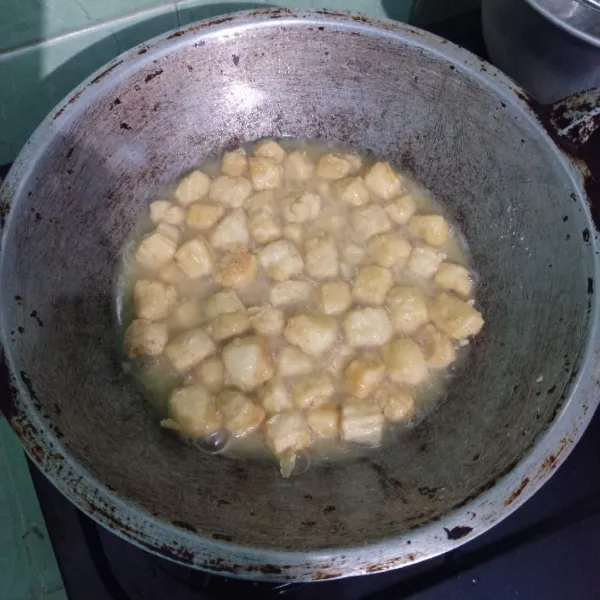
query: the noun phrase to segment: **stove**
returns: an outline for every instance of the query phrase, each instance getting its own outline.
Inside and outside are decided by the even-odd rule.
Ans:
[[[502,600],[513,598],[555,600],[572,599],[600,599],[600,426],[599,412],[570,456],[555,475],[532,499],[492,530],[444,556],[386,573],[308,584],[286,584],[256,583],[207,574],[184,567],[145,552],[104,529],[75,508],[30,463],[30,470],[68,596],[72,600],[204,600],[254,599],[315,600],[334,598],[338,600],[377,600],[407,598],[416,600],[453,599]],[[486,58],[481,32],[479,13],[475,12],[434,26],[429,29]]]

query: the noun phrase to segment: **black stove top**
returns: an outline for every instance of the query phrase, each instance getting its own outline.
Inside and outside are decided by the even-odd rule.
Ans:
[[[556,474],[535,497],[490,531],[446,555],[392,572],[312,584],[271,584],[240,581],[198,572],[157,557],[137,548],[97,525],[73,506],[31,465],[31,472],[68,595],[71,600],[211,600],[284,598],[290,600],[319,599],[354,600],[375,600],[408,598],[416,600],[445,599],[505,600],[513,598],[555,600],[572,599],[600,599],[600,424],[599,412],[573,452]],[[429,29],[485,57],[478,12],[440,24]]]

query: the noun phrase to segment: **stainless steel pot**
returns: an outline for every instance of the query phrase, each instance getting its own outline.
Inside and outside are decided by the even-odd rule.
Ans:
[[[558,123],[574,143],[590,142],[593,120],[571,119],[578,108],[571,104],[546,112],[497,70],[445,40],[403,25],[344,15],[273,10],[240,14],[192,25],[137,47],[93,75],[52,112],[27,143],[0,191],[3,207],[11,206],[4,228],[1,263],[1,329],[13,385],[13,397],[2,397],[3,411],[35,463],[73,503],[108,528],[141,547],[193,567],[252,578],[313,580],[393,569],[441,554],[484,532],[530,497],[564,460],[588,423],[598,402],[600,336],[596,229],[591,216],[600,198],[587,167],[555,144]],[[482,280],[479,295],[487,322],[445,403],[402,441],[358,462],[314,468],[301,477],[283,481],[272,467],[200,453],[162,433],[152,410],[120,367],[114,336],[111,291],[116,255],[157,185],[223,148],[267,136],[321,137],[372,152],[407,170],[432,190],[467,236]]]
[[[482,19],[485,42],[491,58],[495,65],[514,79],[542,103],[552,103],[574,93],[600,86],[600,0],[482,0]]]

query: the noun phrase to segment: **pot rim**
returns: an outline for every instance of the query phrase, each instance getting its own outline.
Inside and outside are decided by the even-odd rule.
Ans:
[[[592,313],[584,355],[579,372],[569,387],[566,400],[552,423],[527,454],[506,473],[475,496],[439,519],[396,537],[362,547],[338,548],[307,552],[292,552],[252,548],[206,538],[156,518],[122,499],[72,458],[56,436],[44,423],[30,393],[28,381],[14,374],[3,310],[0,314],[0,331],[11,376],[13,399],[3,400],[2,409],[32,460],[67,498],[89,516],[119,536],[148,551],[191,567],[236,577],[278,581],[292,580],[308,581],[379,572],[422,561],[454,549],[488,530],[492,525],[505,518],[536,492],[566,458],[589,422],[599,401],[600,373],[596,358],[600,350],[600,294],[592,297]],[[537,114],[528,94],[494,67],[467,51],[442,38],[399,22],[379,20],[333,11],[307,11],[283,9],[260,9],[203,21],[167,32],[124,53],[91,75],[51,112],[28,140],[0,190],[0,207],[10,205],[11,199],[21,197],[32,168],[55,134],[122,78],[179,48],[229,31],[276,26],[334,26],[367,35],[382,36],[414,45],[438,56],[457,69],[464,69],[493,89],[536,125],[540,135],[554,150],[583,205],[590,230],[594,231],[583,183],[584,167],[556,145]],[[594,272],[600,274],[600,259],[594,251]],[[590,240],[591,253],[598,247],[595,234]],[[6,219],[6,229],[10,228],[12,212]],[[0,281],[4,266],[0,262]]]

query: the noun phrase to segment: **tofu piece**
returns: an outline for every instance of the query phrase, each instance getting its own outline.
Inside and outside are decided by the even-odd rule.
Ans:
[[[136,261],[143,267],[150,270],[156,270],[162,267],[172,260],[177,249],[177,243],[169,238],[158,232],[153,232],[143,238],[135,254]]]
[[[400,269],[404,267],[412,250],[411,244],[399,233],[388,233],[374,236],[369,242],[368,247],[368,251],[371,258],[376,264],[382,267]]]
[[[288,319],[286,326],[283,333],[284,337],[289,343],[298,347],[304,352],[313,356],[318,356],[322,354],[334,344],[337,338],[338,332],[338,324],[334,317],[321,316],[306,314],[299,314]]]
[[[434,275],[442,262],[446,258],[446,254],[439,251],[431,247],[414,247],[408,260],[407,267],[412,274],[422,279],[431,279]]]
[[[190,206],[186,219],[186,222],[188,226],[195,230],[204,231],[209,229],[215,225],[220,220],[224,214],[224,208],[220,206],[202,203],[195,203]]]
[[[370,193],[361,177],[356,176],[342,179],[333,183],[331,187],[331,193],[335,199],[351,206],[361,206],[371,202]]]
[[[219,394],[217,401],[217,406],[223,418],[223,425],[232,436],[237,437],[244,437],[258,428],[262,423],[265,417],[265,412],[262,407],[252,402],[252,400],[243,394],[233,390],[225,390]]]
[[[183,206],[187,206],[204,198],[208,195],[211,185],[211,181],[210,177],[201,171],[195,170],[182,179],[175,189],[174,195],[178,203]]]
[[[328,402],[333,395],[335,390],[331,380],[326,374],[316,374],[301,377],[300,380],[292,384],[290,394],[295,408],[304,409],[320,406]]]
[[[341,378],[346,367],[356,356],[356,349],[348,345],[340,344],[333,348],[327,355],[323,367],[326,372],[332,375],[336,378]]]
[[[325,404],[320,406],[311,408],[306,411],[306,420],[309,426],[316,438],[332,440],[339,440],[340,430],[340,411],[339,407],[332,404]]]
[[[300,183],[312,179],[314,176],[316,167],[305,151],[300,151],[296,150],[289,153],[283,163],[285,179],[294,184]]]
[[[263,211],[269,214],[275,215],[279,209],[277,197],[274,190],[264,190],[255,193],[249,198],[245,204],[245,208],[249,216]]]
[[[283,412],[292,409],[293,407],[292,401],[286,386],[281,380],[271,379],[264,387],[261,391],[262,404],[267,413],[273,414]]]
[[[361,240],[366,242],[375,235],[387,232],[391,229],[391,222],[386,212],[380,204],[369,204],[368,205],[352,209],[350,216],[350,222],[352,227]]]
[[[204,316],[201,304],[197,299],[192,298],[184,300],[175,307],[169,316],[168,321],[169,329],[180,331],[195,328],[204,323]]]
[[[371,167],[365,177],[365,184],[369,191],[379,199],[387,201],[399,195],[404,191],[401,177],[397,173],[388,162],[378,162]]]
[[[409,222],[409,221],[417,210],[417,205],[412,195],[407,194],[394,199],[389,203],[385,205],[386,212],[391,220],[395,223],[400,225],[404,225]]]
[[[165,354],[177,372],[181,374],[185,373],[194,367],[207,357],[216,352],[216,347],[210,336],[201,328],[196,328],[183,332],[168,342],[164,350]]]
[[[245,247],[241,246],[236,249],[226,252],[217,263],[215,271],[215,280],[224,287],[229,287],[238,288],[246,286],[256,278],[258,271],[258,263],[255,255]]]
[[[226,290],[215,293],[205,300],[204,307],[204,315],[207,320],[211,320],[223,314],[232,313],[244,310],[244,306],[236,292],[232,290]]]
[[[248,163],[246,151],[242,148],[239,148],[230,152],[225,152],[221,160],[220,170],[223,175],[233,177],[239,177],[245,175],[248,169]]]
[[[189,278],[194,279],[209,275],[213,272],[213,260],[211,252],[206,241],[201,235],[183,243],[175,253],[175,260],[178,266]]]
[[[303,242],[304,238],[304,228],[299,224],[289,224],[282,228],[283,237],[295,244],[297,246],[301,246]]]
[[[158,224],[162,222],[172,225],[181,225],[185,220],[185,213],[182,208],[167,201],[160,200],[150,203],[150,218],[154,224]]]
[[[207,332],[215,341],[222,341],[241,334],[250,329],[250,321],[245,311],[237,311],[239,312],[228,313],[220,315],[211,321],[206,327]]]
[[[350,311],[345,318],[343,323],[343,327],[346,339],[349,345],[355,347],[371,347],[380,346],[386,343],[391,339],[393,332],[392,324],[385,309],[381,308],[368,307]]]
[[[158,270],[157,275],[158,279],[165,283],[170,284],[178,288],[184,287],[191,280],[187,276],[177,265],[175,261],[171,261]]]
[[[449,224],[443,216],[435,214],[429,215],[416,215],[409,221],[407,229],[410,235],[423,239],[429,245],[438,247],[444,244],[447,240],[449,236]]]
[[[350,163],[351,167],[351,173],[355,173],[359,172],[362,167],[363,163],[362,159],[359,155],[352,153],[347,153],[342,156]]]
[[[352,165],[348,160],[339,154],[330,153],[325,155],[317,162],[316,175],[319,177],[329,180],[334,180],[341,179],[349,175],[352,171]]]
[[[216,356],[205,359],[194,370],[195,380],[212,393],[216,393],[220,391],[224,384],[224,367],[220,358]]]
[[[213,202],[234,208],[240,208],[250,196],[252,192],[252,183],[244,177],[231,177],[223,175],[215,178],[211,183],[209,195],[209,199]]]
[[[258,211],[254,211],[250,216],[248,220],[248,227],[251,238],[260,245],[264,245],[280,239],[282,235],[282,230],[275,215],[265,209]]]
[[[266,158],[272,160],[278,164],[282,164],[286,158],[287,154],[285,150],[276,142],[272,140],[264,140],[258,144],[254,152],[255,156]]]
[[[364,245],[361,245],[353,243],[348,243],[350,244],[345,245],[342,251],[342,255],[343,259],[348,265],[353,266],[357,266],[364,262],[367,253]]]
[[[434,280],[438,287],[449,291],[453,291],[466,298],[471,294],[472,288],[472,283],[468,271],[464,266],[447,262],[443,262],[435,273]]]
[[[381,409],[386,420],[393,422],[405,422],[409,420],[414,416],[415,410],[415,403],[413,395],[408,389],[395,386],[386,386],[376,392],[374,399]]]
[[[302,273],[304,266],[304,262],[298,250],[294,244],[287,240],[279,240],[269,244],[261,249],[258,255],[258,259],[260,264],[270,278],[276,281],[284,281]]]
[[[248,315],[250,319],[250,323],[253,330],[259,335],[266,337],[273,337],[282,335],[285,322],[284,312],[282,310],[268,306],[248,308]]]
[[[133,292],[133,297],[134,313],[137,318],[152,321],[162,320],[166,318],[171,309],[175,305],[177,298],[177,292],[174,286],[158,281],[143,279],[139,279],[135,284]]]
[[[361,304],[378,306],[382,305],[388,292],[391,288],[393,283],[393,278],[390,270],[379,266],[369,266],[360,268],[352,290],[352,294],[355,301]]]
[[[405,384],[415,386],[422,382],[427,375],[428,370],[425,358],[419,346],[412,340],[407,338],[393,340],[383,348],[383,355],[388,375],[393,382],[400,384]]]
[[[135,319],[130,324],[125,334],[124,343],[125,350],[128,357],[133,358],[139,356],[159,356],[163,351],[168,341],[168,331],[166,323],[162,322],[152,322],[140,319]]]
[[[321,199],[319,195],[309,192],[305,192],[298,196],[290,197],[283,201],[283,206],[282,213],[285,220],[290,223],[304,223],[308,221],[316,219],[319,215],[321,210]]]
[[[418,338],[422,345],[424,355],[427,363],[430,367],[437,368],[446,368],[456,360],[456,352],[450,339],[435,328],[435,326],[428,324],[418,333]]]
[[[163,222],[162,222],[157,225],[155,232],[160,234],[178,244],[181,240],[182,234],[181,230],[176,226]]]
[[[354,275],[354,267],[344,262],[340,262],[340,273],[343,278],[347,280],[353,279]]]
[[[392,323],[396,332],[403,335],[410,335],[414,333],[427,323],[429,318],[426,299],[421,289],[415,286],[396,286],[387,294],[386,303],[390,310],[390,315]]]
[[[302,375],[306,375],[314,370],[314,362],[312,357],[298,349],[293,347],[284,347],[279,353],[277,363],[278,373],[283,377],[289,377]]]
[[[349,399],[341,408],[341,425],[342,439],[347,442],[370,446],[377,446],[382,442],[385,422],[384,417],[379,406],[374,403],[361,401],[356,399]]]
[[[311,299],[313,292],[313,287],[312,283],[308,281],[292,280],[275,283],[271,288],[269,294],[269,299],[272,304],[277,307],[281,306],[286,307],[293,305],[307,305]]]
[[[250,177],[255,190],[262,190],[277,189],[281,187],[283,182],[283,168],[275,161],[271,159],[258,156],[249,158],[248,163]]]
[[[350,288],[346,282],[340,281],[324,283],[319,289],[317,301],[319,309],[325,314],[335,316],[340,315],[350,308],[352,302],[352,298]]]
[[[332,182],[325,180],[317,181],[314,187],[317,193],[324,202],[328,202],[334,203],[335,199],[332,192]]]
[[[214,398],[202,385],[197,384],[179,388],[174,390],[168,402],[168,414],[174,425],[168,427],[176,430],[182,435],[197,438],[205,437],[219,430],[222,425],[221,417],[217,409]]]
[[[442,293],[433,300],[428,307],[431,320],[440,331],[449,337],[456,340],[464,340],[469,337],[476,335],[483,328],[484,321],[481,314],[469,304],[458,298],[445,293]]]
[[[239,208],[234,210],[220,221],[213,231],[210,237],[210,242],[213,248],[220,249],[229,249],[240,245],[247,246],[250,241],[250,236],[248,228],[246,213],[243,209]]]
[[[252,391],[273,377],[275,370],[272,362],[268,345],[265,339],[258,336],[250,336],[243,338],[237,338],[227,344],[222,351],[222,358],[227,372],[235,385],[246,391]]]
[[[308,275],[318,280],[324,280],[337,277],[339,271],[339,261],[337,248],[335,240],[332,236],[326,235],[322,235],[307,240],[305,246],[305,269]]]
[[[377,356],[361,356],[350,363],[344,371],[344,385],[347,391],[355,397],[364,400],[373,394],[383,380],[385,373],[385,365]]]
[[[271,451],[277,456],[281,456],[287,453],[294,453],[307,448],[312,444],[312,438],[311,431],[301,413],[297,411],[285,411],[272,416],[266,421],[265,428],[265,436],[266,442]]]

